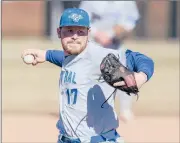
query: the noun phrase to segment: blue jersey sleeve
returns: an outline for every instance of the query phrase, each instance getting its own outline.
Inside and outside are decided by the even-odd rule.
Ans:
[[[147,76],[147,80],[149,80],[152,76],[154,72],[154,63],[152,59],[138,52],[134,52],[130,50],[128,50],[126,51],[127,67],[131,70],[137,72],[142,72],[146,74]]]
[[[64,52],[60,50],[47,50],[46,55],[46,61],[50,61],[49,62],[54,64],[60,67],[62,67],[62,64],[64,60],[65,56],[64,57]]]

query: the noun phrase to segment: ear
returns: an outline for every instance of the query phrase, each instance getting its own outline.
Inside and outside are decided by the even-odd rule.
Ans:
[[[61,38],[61,34],[59,33],[61,32],[59,26],[57,29],[58,38]]]

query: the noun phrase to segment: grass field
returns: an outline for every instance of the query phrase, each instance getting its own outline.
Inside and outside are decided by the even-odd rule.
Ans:
[[[30,48],[47,49],[60,49],[60,42],[51,42],[46,40],[20,39],[22,40],[3,40],[2,47],[2,109],[3,113],[2,122],[2,141],[4,142],[44,142],[56,142],[57,140],[58,132],[55,126],[58,119],[58,84],[60,68],[47,63],[42,64],[35,67],[26,65],[22,62],[21,53],[24,49]],[[128,124],[120,124],[119,133],[124,137],[126,142],[136,142],[140,143],[151,142],[157,143],[164,142],[169,142],[179,143],[179,46],[177,41],[127,41],[126,46],[130,49],[141,52],[151,57],[155,63],[155,73],[151,80],[141,88],[138,102],[134,102],[134,111],[137,119]],[[116,102],[116,106],[118,106],[119,102]]]

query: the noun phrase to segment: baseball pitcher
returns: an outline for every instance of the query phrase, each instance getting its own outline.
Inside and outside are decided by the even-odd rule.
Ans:
[[[57,126],[60,132],[58,139],[58,143],[122,143],[123,141],[122,137],[117,133],[116,129],[119,125],[118,118],[115,112],[114,105],[114,96],[117,88],[126,92],[131,96],[137,93],[140,87],[151,78],[154,70],[154,63],[150,58],[142,54],[125,49],[117,50],[103,48],[99,45],[93,42],[88,41],[90,29],[90,25],[88,13],[82,9],[74,8],[69,8],[64,11],[61,17],[59,27],[57,30],[58,36],[61,40],[62,47],[64,51],[58,50],[47,50],[47,51],[35,49],[28,49],[23,52],[22,58],[29,54],[34,55],[35,59],[32,64],[34,65],[48,61],[61,67],[61,71],[59,85],[60,90],[59,94],[60,112],[60,117]],[[128,66],[123,66],[126,60]]]

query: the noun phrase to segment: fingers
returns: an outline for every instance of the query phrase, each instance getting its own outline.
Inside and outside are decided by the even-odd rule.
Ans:
[[[128,87],[124,81],[120,81],[122,82],[117,82],[113,84],[113,86],[118,88],[119,86],[120,90],[121,90],[125,92],[129,95],[130,95],[130,93],[136,94],[137,95],[139,91],[138,90],[137,86],[134,86]]]
[[[122,82],[117,82],[112,85],[114,86],[122,86],[126,85],[124,81],[120,81]]]
[[[23,51],[21,55],[21,58],[25,58],[23,57],[27,55],[31,55],[35,56],[36,55],[35,50],[31,49],[27,49]]]
[[[21,55],[21,58],[24,59],[25,56],[28,55],[33,55],[35,59],[34,60],[31,64],[34,66],[38,64],[38,61],[36,56],[37,54],[37,50],[35,49],[27,49],[23,51]],[[25,60],[23,60],[23,61],[24,61]],[[27,64],[27,63],[26,62],[26,64]]]
[[[35,59],[32,64],[34,66],[36,66],[38,64],[37,59]]]
[[[21,58],[23,58],[27,55],[29,54],[29,50],[24,50],[21,55]]]

